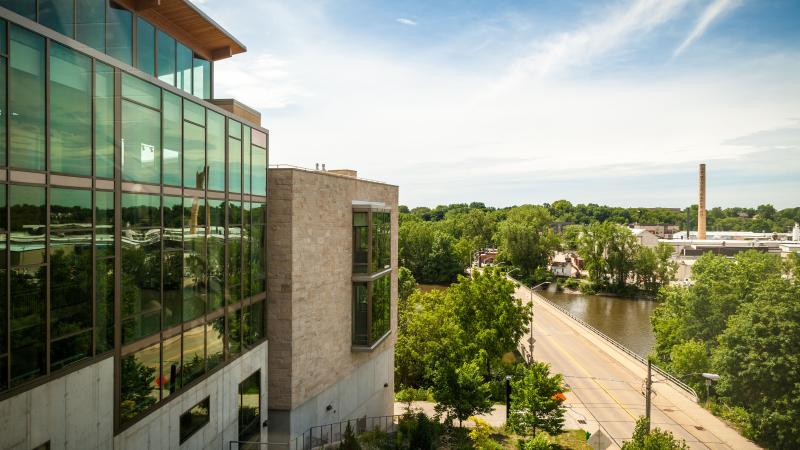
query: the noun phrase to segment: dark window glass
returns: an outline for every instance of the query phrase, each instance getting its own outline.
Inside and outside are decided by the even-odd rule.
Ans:
[[[132,100],[155,109],[161,109],[161,89],[150,83],[123,72],[122,81],[122,96],[127,99]]]
[[[0,56],[0,166],[6,166],[6,147],[7,125],[6,126],[7,116],[6,101],[7,97],[6,84],[6,58]],[[5,35],[4,30],[0,30],[0,38],[4,43]],[[0,24],[5,24],[5,21],[0,21]]]
[[[33,21],[36,21],[36,0],[3,0],[2,6],[12,11]]]
[[[203,230],[197,231],[198,226],[199,228],[205,227],[207,223],[206,206],[206,202],[201,193],[200,197],[195,196],[189,197],[185,197],[183,200],[183,223],[185,224],[185,228],[189,229],[191,234],[197,234],[204,231]]]
[[[390,232],[390,214],[385,212],[372,212],[372,272],[377,272],[389,268],[391,263]]]
[[[160,293],[161,285],[161,248],[160,229],[152,229],[124,230],[122,244],[122,313],[123,343],[128,343],[157,332],[161,327],[161,297]]]
[[[178,243],[177,245],[172,243],[166,246],[170,248],[182,249],[182,245],[180,244],[182,237],[183,200],[182,197],[172,196],[164,196],[164,226],[169,229],[170,239],[175,239]]]
[[[161,120],[159,112],[127,101],[122,101],[122,129],[123,179],[133,181],[156,184],[160,182],[160,158]]]
[[[46,368],[46,266],[29,267],[11,269],[10,327],[11,385],[13,386],[45,374]]]
[[[227,273],[227,292],[228,304],[237,303],[241,298],[241,283],[242,239],[241,241],[242,229],[239,227],[228,227],[228,250]]]
[[[205,351],[204,347],[205,331],[205,325],[203,324],[188,330],[183,333],[183,352],[182,383],[184,385],[188,384],[205,373]]]
[[[132,13],[118,4],[108,2],[106,33],[106,50],[107,54],[129,65],[132,64]]]
[[[184,413],[180,417],[180,437],[179,442],[182,444],[195,433],[209,423],[210,411],[210,397],[208,397]]]
[[[209,190],[221,191],[225,191],[225,127],[224,116],[209,110],[207,113],[207,145],[208,177],[207,184]]]
[[[243,138],[242,142],[243,154],[242,175],[243,183],[242,192],[247,193],[251,193],[251,129],[245,126],[243,129]]]
[[[178,251],[169,251],[164,254],[164,279],[163,284],[164,306],[164,328],[168,328],[178,324],[183,320],[182,307],[182,287],[183,275],[182,252]]]
[[[242,193],[242,158],[241,154],[242,148],[242,142],[233,138],[228,138],[228,188],[230,192],[238,193]]]
[[[251,202],[244,202],[242,235],[241,252],[242,263],[244,264],[244,269],[241,273],[241,281],[243,293],[243,298],[251,297],[250,286],[250,279],[251,271],[250,265],[251,235],[250,214]]]
[[[91,161],[92,133],[91,113],[92,109],[92,70],[90,58],[53,42],[50,49],[50,171],[81,175],[91,175],[91,164],[86,162]]]
[[[96,173],[97,177],[114,178],[114,71],[112,67],[99,62],[95,62],[95,155]]]
[[[39,23],[61,34],[71,37],[73,37],[73,33],[74,13],[72,0],[38,0],[39,14]]]
[[[158,78],[174,87],[176,83],[176,41],[167,34],[159,30],[157,33],[158,57]]]
[[[95,264],[96,292],[96,312],[95,325],[96,353],[99,354],[113,349],[114,345],[114,259],[98,259]]]
[[[191,320],[202,315],[205,311],[207,277],[206,254],[206,240],[204,228],[194,228],[194,233],[188,226],[184,231],[184,246],[183,259],[184,263],[183,278],[183,310],[184,320]]]
[[[45,262],[45,240],[46,226],[45,189],[40,187],[11,185],[9,189],[10,217],[11,217],[10,230],[11,263],[13,266],[20,265],[41,264]]]
[[[252,194],[264,196],[266,195],[267,181],[267,150],[254,146],[252,148]]]
[[[163,383],[162,398],[165,398],[174,393],[181,388],[182,384],[181,379],[182,370],[181,361],[181,334],[163,340],[163,358],[161,380]]]
[[[177,43],[177,60],[176,58],[177,68],[176,72],[177,76],[177,82],[176,87],[188,93],[192,94],[192,71],[193,55],[191,50],[187,47],[180,43]]]
[[[261,417],[260,413],[261,409],[261,384],[260,371],[256,371],[239,384],[239,389],[237,403],[238,410],[239,440],[247,442],[256,442],[260,441],[261,429]]]
[[[265,250],[265,224],[266,205],[254,205],[251,215],[252,228],[251,231],[251,249],[250,258],[251,280],[251,296],[265,291],[265,282],[266,274],[264,249]]]
[[[372,282],[372,290],[371,294],[372,308],[371,342],[375,342],[389,330],[390,324],[390,312],[391,304],[390,300],[391,282],[391,277],[388,274]]]
[[[368,212],[353,212],[353,273],[366,273],[368,268],[369,237],[368,216]]]
[[[239,201],[228,201],[228,221],[229,225],[240,224],[242,223],[242,203]]]
[[[122,209],[121,214],[124,227],[161,227],[160,200],[158,195],[122,193]]]
[[[183,184],[185,188],[205,189],[205,129],[201,127],[188,122],[184,122],[184,132],[183,141],[184,145],[183,174]]]
[[[7,313],[8,312],[6,284],[7,279],[6,262],[6,245],[7,231],[5,225],[5,220],[0,219],[0,318],[0,390],[6,389],[7,385],[7,371],[2,373],[2,369],[7,368],[7,334],[8,330]],[[7,214],[6,205],[6,185],[0,185],[0,215],[4,216]]]
[[[81,42],[89,46],[102,52],[105,52],[105,6],[106,0],[76,0],[76,39]]]
[[[113,192],[103,191],[97,191],[95,198],[96,206],[95,245],[97,257],[110,256],[114,256],[114,197]]]
[[[245,344],[249,347],[259,341],[264,335],[264,305],[263,301],[258,301],[245,307],[247,322],[246,321],[247,326],[245,329]]]
[[[163,99],[163,150],[164,166],[163,183],[167,185],[180,186],[181,182],[181,158],[182,140],[181,101],[180,97],[165,91]]]
[[[137,352],[123,357],[121,361],[120,380],[120,402],[119,409],[120,419],[123,424],[130,421],[159,401],[159,387],[160,343],[156,343]]]
[[[0,54],[5,55],[7,54],[7,45],[6,40],[7,42],[7,24],[5,20],[0,19]]]
[[[56,370],[66,365],[91,355],[92,302],[91,297],[92,272],[91,191],[86,190],[51,188],[50,197],[50,241],[49,245],[50,257],[50,337],[53,342],[51,357],[51,370]]]
[[[241,354],[242,349],[241,334],[241,309],[234,311],[229,311],[228,316],[228,354],[230,360]]]
[[[194,95],[202,99],[211,99],[211,64],[209,61],[199,58],[194,58],[193,83],[193,95]]]
[[[367,283],[353,283],[353,345],[369,345],[368,322],[368,288]]]
[[[151,75],[155,76],[155,28],[148,22],[140,17],[137,17],[137,67],[144,72]]]
[[[214,319],[209,321],[206,325],[207,352],[208,366],[208,370],[210,371],[221,363],[224,358],[224,343],[225,319],[222,315]]]
[[[16,26],[12,26],[10,36],[10,62],[8,96],[10,114],[9,133],[10,151],[9,166],[35,170],[45,170],[45,78],[44,39],[40,36]]]
[[[213,200],[209,199],[208,202],[210,231],[207,242],[208,262],[208,307],[209,311],[213,311],[223,306],[224,300],[224,286],[225,252],[224,227],[224,202],[220,200]]]

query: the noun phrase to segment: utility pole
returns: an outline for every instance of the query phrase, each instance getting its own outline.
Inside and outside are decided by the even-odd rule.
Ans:
[[[648,419],[647,426],[647,432],[649,433],[650,429],[651,409],[652,380],[651,375],[652,362],[648,358],[648,365],[646,385],[646,418]]]

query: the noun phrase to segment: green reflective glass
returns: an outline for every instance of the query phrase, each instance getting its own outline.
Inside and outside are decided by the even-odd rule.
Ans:
[[[242,231],[241,227],[229,227],[227,235],[228,254],[227,267],[227,303],[232,304],[241,300],[241,295],[242,249],[242,238],[241,240]]]
[[[252,172],[252,195],[258,195],[265,196],[267,192],[267,150],[254,146],[252,148],[252,164],[251,168]]]
[[[179,390],[182,386],[181,379],[182,366],[181,365],[181,334],[163,340],[162,370],[160,379],[163,384],[162,396],[165,398]]]
[[[184,230],[184,246],[183,259],[184,263],[183,280],[183,321],[192,320],[205,313],[207,278],[206,249],[205,228],[186,228]]]
[[[159,112],[127,101],[122,101],[122,173],[125,180],[156,184],[160,182],[160,160],[161,118]]]
[[[181,180],[182,127],[181,114],[181,98],[164,90],[163,105],[163,159],[164,168],[163,181],[164,185],[180,186]]]
[[[353,283],[352,287],[353,303],[352,338],[354,345],[369,345],[368,326],[368,287],[367,283]]]
[[[170,229],[170,232],[178,232],[177,239],[180,244],[181,238],[180,232],[183,226],[182,222],[183,212],[183,201],[181,197],[173,196],[163,196],[164,204],[164,227]],[[181,244],[173,248],[181,249]],[[168,246],[172,249],[172,243]]]
[[[155,75],[155,28],[148,22],[140,17],[137,17],[137,67],[144,72],[151,75]]]
[[[6,89],[6,58],[0,57],[0,166],[6,166],[6,147],[7,125],[6,126],[7,119],[6,98],[7,100]],[[0,33],[0,36],[4,36],[4,33]],[[1,21],[0,21],[0,23],[6,23]]]
[[[38,0],[39,16],[39,23],[59,33],[73,38],[74,11],[72,0]]]
[[[126,73],[123,73],[122,80],[122,96],[127,99],[132,100],[155,109],[161,109],[161,90],[157,86]]]
[[[95,214],[96,221],[95,230],[95,241],[96,257],[114,256],[114,197],[113,192],[103,191],[97,191],[95,198],[96,205]]]
[[[230,201],[227,203],[228,209],[228,225],[238,224],[242,224],[242,203],[239,201]]]
[[[195,233],[194,229],[200,227],[205,227],[207,223],[206,204],[205,200],[202,195],[200,196],[185,197],[183,200],[183,221],[185,228],[190,229],[192,233]]]
[[[11,269],[10,326],[10,335],[9,350],[11,355],[10,380],[13,386],[45,374],[46,370],[46,266],[30,266]]]
[[[245,126],[243,129],[243,137],[242,144],[243,152],[242,175],[243,183],[242,192],[250,194],[251,192],[251,129]]]
[[[121,212],[123,225],[125,228],[134,227],[161,227],[160,199],[158,195],[123,193]]]
[[[194,58],[193,79],[193,95],[202,99],[207,99],[211,98],[211,64],[209,61],[199,58]]]
[[[176,41],[167,34],[159,30],[157,33],[158,59],[158,78],[174,87],[176,83]]]
[[[164,254],[164,279],[163,284],[164,306],[164,329],[168,328],[178,324],[183,320],[182,307],[183,302],[182,297],[183,265],[183,260],[182,252],[178,251],[169,251]]]
[[[228,138],[228,188],[230,192],[237,193],[242,193],[242,158],[241,153],[242,149],[242,145],[241,141],[233,138]]]
[[[225,191],[225,120],[224,116],[209,110],[207,113],[207,145],[208,175],[207,185],[209,190],[220,191]]]
[[[107,11],[106,36],[106,53],[128,65],[132,65],[132,50],[133,46],[132,29],[132,13],[123,7],[112,2],[109,2]]]
[[[224,315],[217,318],[210,320],[206,323],[206,338],[208,370],[210,371],[224,361],[224,344],[225,322]]]
[[[250,264],[251,240],[251,229],[250,218],[251,202],[244,202],[243,216],[242,239],[241,245],[242,261],[244,268],[241,274],[243,298],[246,298],[252,295],[250,282],[251,269]]]
[[[11,185],[9,189],[10,221],[10,238],[11,260],[12,266],[20,265],[41,264],[45,262],[45,240],[46,226],[45,189],[40,187]]]
[[[79,189],[50,188],[50,220],[51,230],[63,228],[71,229],[76,228],[81,228],[91,230],[92,224],[91,195],[91,191]]]
[[[228,130],[229,136],[234,138],[241,139],[242,133],[242,126],[240,123],[230,119],[228,119]]]
[[[200,325],[188,330],[183,333],[183,351],[182,384],[185,385],[198,378],[204,374],[206,369],[205,365],[206,361],[205,356],[205,325]]]
[[[36,0],[3,0],[2,6],[20,15],[33,21],[36,21]]]
[[[95,61],[95,168],[97,177],[114,178],[114,70],[111,66]]]
[[[242,313],[241,309],[228,313],[228,351],[229,359],[238,356],[242,350],[242,339],[241,335]]]
[[[126,230],[122,242],[122,277],[121,305],[123,321],[123,344],[129,343],[141,338],[158,332],[161,327],[161,249],[160,228]]]
[[[389,268],[391,263],[390,259],[391,255],[390,242],[391,237],[390,232],[390,214],[385,212],[372,212],[372,266],[371,270],[373,273]]]
[[[143,412],[159,401],[160,372],[160,343],[156,343],[137,352],[123,357],[120,366],[120,383],[119,408],[120,422],[124,424],[139,416]]]
[[[98,259],[95,264],[96,303],[95,328],[96,350],[97,354],[113,349],[114,345],[114,258],[110,259]]]
[[[91,175],[91,165],[86,162],[91,160],[92,134],[92,67],[91,58],[53,42],[50,49],[50,171],[79,175]]]
[[[245,307],[245,312],[246,322],[243,318],[243,323],[245,323],[244,333],[245,345],[250,347],[261,339],[264,335],[264,316],[263,301],[258,301]]]
[[[7,24],[5,20],[0,19],[0,54],[5,55],[7,54]]]
[[[9,128],[9,166],[27,169],[45,170],[45,139],[46,135],[45,120],[45,43],[43,37],[16,26],[12,26],[10,31],[10,61],[8,86]]]
[[[187,101],[183,101],[184,108],[183,112],[184,114],[184,120],[190,121],[201,126],[205,126],[205,108],[198,104],[193,102]]]
[[[188,93],[192,94],[192,73],[193,55],[191,49],[178,42],[177,45],[176,71],[177,79],[176,87]]]
[[[4,269],[7,267],[7,241],[8,231],[6,217],[7,212],[6,203],[6,185],[0,185],[0,215],[3,215],[0,218],[0,269]],[[4,289],[0,289],[0,305],[5,301],[5,293]],[[4,338],[0,335],[0,353],[4,352],[5,347],[2,343]],[[4,316],[0,315],[0,327],[2,327],[5,322]],[[0,287],[6,286],[4,284],[0,283]],[[0,272],[4,273],[2,270]]]
[[[387,332],[390,326],[391,306],[390,296],[391,286],[391,277],[387,275],[372,282],[372,294],[371,292],[372,305],[371,342],[375,342]]]
[[[183,181],[183,185],[187,188],[204,189],[206,173],[205,166],[205,129],[201,127],[188,122],[184,122],[184,136]]]
[[[101,52],[105,52],[105,8],[106,0],[75,0],[76,18],[76,39],[81,42]]]

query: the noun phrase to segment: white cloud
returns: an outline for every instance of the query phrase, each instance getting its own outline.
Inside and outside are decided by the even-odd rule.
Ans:
[[[415,21],[411,19],[405,18],[397,18],[396,21],[401,24],[411,26],[416,26],[418,23]]]
[[[714,0],[704,11],[689,34],[681,44],[675,50],[673,56],[678,56],[684,51],[695,41],[702,36],[714,20],[729,12],[740,5],[742,1],[736,0]]]

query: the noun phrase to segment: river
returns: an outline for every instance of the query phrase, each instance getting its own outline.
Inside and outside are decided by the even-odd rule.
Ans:
[[[555,285],[550,285],[547,290],[537,292],[552,302],[567,310],[639,355],[646,356],[654,346],[655,338],[649,319],[652,313],[659,304],[654,301],[629,299],[597,295],[571,294],[555,291]]]

